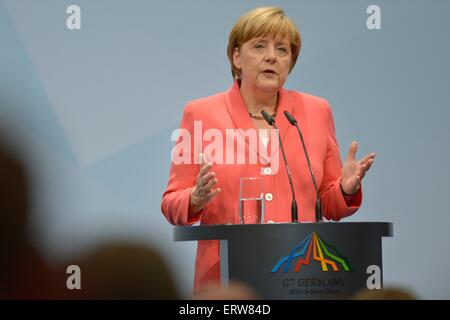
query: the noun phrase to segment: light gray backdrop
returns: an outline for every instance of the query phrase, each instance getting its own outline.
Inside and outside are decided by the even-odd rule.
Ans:
[[[285,87],[325,97],[333,107],[338,139],[343,158],[353,138],[360,142],[359,156],[374,151],[377,155],[375,164],[364,180],[364,203],[359,212],[346,221],[392,221],[395,226],[395,238],[384,240],[385,285],[400,285],[411,289],[421,298],[450,298],[449,268],[450,214],[448,207],[450,171],[449,125],[450,112],[448,108],[450,57],[450,2],[446,0],[423,1],[368,1],[358,0],[334,1],[168,1],[82,0],[72,1],[50,0],[32,1],[0,0],[0,110],[2,130],[21,147],[34,169],[33,231],[35,242],[51,262],[63,261],[108,238],[131,239],[152,245],[164,253],[185,294],[192,289],[195,243],[172,243],[172,229],[160,212],[160,199],[167,182],[172,142],[169,136],[179,123],[184,105],[189,100],[226,90],[232,83],[226,53],[227,35],[237,18],[252,8],[268,4],[281,6],[300,28],[303,39],[303,49],[295,70]],[[382,30],[369,31],[366,26],[366,9],[372,3],[381,7]],[[81,6],[81,30],[68,30],[66,9],[71,3]]]

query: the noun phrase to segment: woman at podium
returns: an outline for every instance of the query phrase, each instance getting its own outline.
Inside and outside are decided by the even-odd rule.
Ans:
[[[327,100],[316,96],[283,88],[288,76],[294,67],[301,49],[301,38],[298,29],[282,9],[274,7],[256,8],[240,17],[230,32],[227,52],[234,81],[230,89],[221,93],[189,102],[185,107],[176,143],[172,153],[172,162],[168,184],[162,198],[161,209],[170,223],[175,225],[239,223],[239,202],[240,180],[245,177],[260,177],[264,187],[264,222],[292,222],[291,209],[292,193],[276,130],[261,115],[262,110],[275,120],[285,152],[298,205],[298,221],[315,221],[316,194],[320,194],[323,216],[327,219],[337,221],[356,212],[362,203],[361,181],[373,163],[375,154],[371,153],[358,160],[356,158],[357,142],[352,142],[345,162],[341,161],[331,108]],[[197,252],[194,291],[199,291],[204,284],[219,280],[219,254],[218,241],[199,241]],[[285,110],[295,118],[300,126],[311,167],[310,171],[304,149],[297,130],[285,116]],[[312,181],[311,171],[315,179],[315,186]]]

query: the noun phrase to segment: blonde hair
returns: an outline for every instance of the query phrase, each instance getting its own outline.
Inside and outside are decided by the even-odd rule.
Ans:
[[[289,72],[291,72],[294,67],[301,49],[301,39],[299,31],[295,25],[280,7],[261,7],[252,10],[240,17],[230,32],[227,50],[227,54],[231,64],[231,71],[234,79],[240,78],[240,70],[236,68],[233,62],[233,55],[235,48],[240,49],[244,43],[254,38],[270,36],[274,38],[278,37],[287,38],[290,44],[292,55],[291,65]]]

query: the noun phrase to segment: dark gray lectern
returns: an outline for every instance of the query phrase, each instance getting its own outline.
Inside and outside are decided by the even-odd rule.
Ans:
[[[372,289],[382,288],[382,236],[392,236],[392,223],[362,223],[327,222],[323,223],[231,225],[189,226],[174,228],[174,241],[203,240],[220,240],[220,266],[222,284],[226,285],[229,280],[237,280],[246,283],[256,290],[265,299],[347,299],[358,290],[368,286]]]

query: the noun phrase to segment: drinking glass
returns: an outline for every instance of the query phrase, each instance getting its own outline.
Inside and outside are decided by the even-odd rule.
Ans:
[[[264,221],[264,198],[262,178],[260,177],[250,177],[248,178],[241,178],[240,181],[239,206],[240,222],[242,224],[259,224]]]

